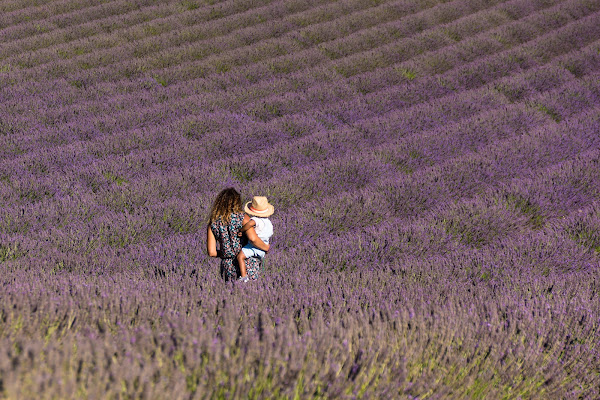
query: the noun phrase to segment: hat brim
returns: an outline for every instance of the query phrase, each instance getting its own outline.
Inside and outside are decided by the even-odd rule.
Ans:
[[[271,216],[274,212],[274,206],[270,204],[269,204],[267,208],[264,212],[260,212],[252,211],[249,206],[250,206],[252,202],[250,201],[245,204],[244,209],[245,213],[252,216],[261,217],[267,217]]]

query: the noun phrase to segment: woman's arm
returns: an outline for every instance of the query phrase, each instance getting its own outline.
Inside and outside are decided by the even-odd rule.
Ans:
[[[251,221],[251,218],[248,216],[249,215],[244,213],[243,222],[242,220],[242,225],[244,225]]]
[[[254,220],[250,219],[250,217],[246,214],[244,214],[244,217],[242,223],[243,224],[238,234],[239,237],[243,236],[243,235],[250,227],[254,227],[256,224]]]
[[[216,240],[214,235],[212,231],[209,226],[207,229],[207,238],[206,242],[207,250],[207,254],[211,257],[217,257],[218,255],[216,245]]]
[[[268,252],[270,248],[270,244],[265,244],[257,235],[255,229],[252,227],[245,232],[247,236],[249,241],[257,248],[266,252]]]

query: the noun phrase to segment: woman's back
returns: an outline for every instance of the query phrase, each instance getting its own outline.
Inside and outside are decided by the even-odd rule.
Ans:
[[[221,258],[235,258],[241,247],[240,238],[238,234],[242,226],[244,215],[243,213],[231,213],[229,224],[225,222],[220,217],[210,224],[211,230],[220,246]]]

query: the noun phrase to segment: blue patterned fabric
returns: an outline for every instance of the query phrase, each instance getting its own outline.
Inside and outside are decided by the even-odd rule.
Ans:
[[[242,247],[240,238],[238,234],[242,226],[244,213],[233,213],[229,224],[224,224],[221,219],[214,221],[210,226],[212,232],[220,246],[219,258],[221,258],[220,271],[220,275],[225,281],[234,280],[239,276],[239,267],[237,261],[236,256]],[[248,277],[254,280],[258,278],[261,263],[259,259],[253,257],[246,260],[246,265]]]

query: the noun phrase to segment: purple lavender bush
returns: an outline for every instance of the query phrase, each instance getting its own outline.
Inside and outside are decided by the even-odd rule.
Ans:
[[[291,0],[47,1],[9,0],[0,6],[0,399],[160,398],[389,399],[595,399],[600,397],[600,2],[592,0],[423,0]],[[248,200],[255,195],[267,196],[275,206],[273,247],[262,263],[260,279],[244,284],[222,281],[217,263],[206,255],[206,223],[213,199],[224,187],[234,186]]]

